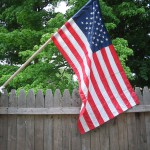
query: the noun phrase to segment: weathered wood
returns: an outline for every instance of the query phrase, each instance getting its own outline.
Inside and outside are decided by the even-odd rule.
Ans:
[[[25,126],[26,117],[24,116],[18,116],[17,119],[17,150],[25,150],[25,142],[26,144],[25,140],[27,139],[25,139],[26,135],[25,137],[26,133],[26,124]],[[25,108],[26,106],[26,95],[24,90],[21,90],[18,98],[18,107],[21,108]]]
[[[4,108],[0,108],[0,114],[6,114],[15,115],[13,114],[20,115],[64,115],[79,114],[80,107],[57,107],[41,108],[22,108],[6,107],[2,107]]]
[[[145,113],[141,112],[142,113],[136,113],[135,115],[136,119],[136,123],[137,131],[136,129],[137,133],[136,131],[137,137],[137,150],[142,150],[140,149],[145,150],[147,150],[148,149],[147,144],[146,128],[145,121]],[[137,87],[136,86],[135,91],[140,101],[140,105],[144,105],[143,97],[141,93],[141,89]]]
[[[8,139],[7,141],[8,137],[8,116],[0,115],[0,150],[7,150],[7,145]],[[4,95],[3,93],[0,97],[0,107],[8,107],[8,94],[6,90],[4,90]]]
[[[24,108],[8,107],[1,107],[0,110],[0,114],[7,114],[14,115],[12,114],[21,115],[69,115],[74,114],[72,115],[79,114],[80,110],[80,107],[67,107],[63,106],[65,107],[57,107],[41,108]],[[130,109],[124,113],[129,113],[142,112],[140,113],[145,112],[150,112],[150,105],[137,105],[139,106],[135,106],[131,109]]]
[[[44,131],[43,129],[44,125],[44,121],[43,117],[39,115],[40,116],[35,116],[35,144],[36,142],[35,147],[35,149],[38,150],[44,150]],[[35,103],[35,107],[37,108],[43,108],[44,106],[44,96],[41,90],[40,89],[36,95]]]
[[[56,150],[63,150],[62,147],[62,139],[63,141],[62,136],[62,131],[63,133],[62,128],[62,120],[60,115],[56,115],[54,118],[54,127],[53,131],[54,129],[54,134],[53,141],[54,145],[53,149]],[[54,107],[57,107],[62,106],[62,97],[60,92],[61,91],[57,89],[54,94]]]
[[[118,138],[119,146],[120,150],[127,150],[128,148],[128,134],[127,130],[128,132],[127,128],[128,130],[127,125],[127,119],[126,114],[121,114],[121,115],[117,117],[118,125]]]
[[[136,131],[137,127],[136,129],[136,123],[135,114],[133,113],[131,114],[127,114],[127,120],[128,134],[128,149],[131,150],[137,149],[137,138]]]
[[[134,107],[128,111],[118,116],[114,119],[95,129],[81,136],[77,127],[77,122],[79,115],[81,104],[81,100],[78,91],[74,90],[71,97],[68,90],[63,91],[65,92],[61,95],[60,90],[56,90],[54,97],[51,90],[47,90],[44,98],[42,91],[37,92],[35,103],[35,96],[32,90],[29,91],[26,98],[25,93],[23,90],[19,94],[17,102],[17,97],[14,89],[10,94],[9,99],[7,91],[4,95],[0,95],[0,150],[40,150],[107,150],[134,150],[132,149],[141,150],[148,150],[150,146],[150,93],[149,88],[145,87],[142,94],[142,89],[138,88],[134,88],[140,100],[140,105]],[[8,98],[9,100],[9,106],[8,103]]]
[[[28,116],[26,116],[26,123],[25,121],[26,127],[26,147],[25,145],[26,149],[27,150],[34,150],[34,146],[35,147],[34,145],[35,143],[34,140],[35,142],[34,138],[35,140],[34,134],[35,136],[34,131],[34,116],[32,115]],[[27,108],[33,107],[31,108],[35,107],[35,96],[33,90],[31,90],[28,92],[27,99]]]
[[[86,150],[92,150],[91,147],[91,133],[89,132],[83,135],[81,135],[81,140],[82,144],[81,142],[81,148],[79,149]],[[94,140],[94,139],[93,138],[93,140]]]
[[[75,115],[72,115],[72,120],[71,118],[72,122],[71,127],[72,128],[71,132],[72,136],[72,150],[83,149],[81,145],[81,138],[77,125],[77,121],[79,116]],[[78,91],[75,89],[74,89],[72,93],[72,97],[71,102],[72,107],[70,108],[73,108],[73,106],[76,107],[81,107],[80,104],[81,106],[81,102]],[[83,136],[82,141],[83,143],[84,138]]]
[[[119,150],[119,144],[118,129],[118,124],[117,117],[113,119],[108,122],[109,126],[109,131],[110,145],[110,150]]]
[[[98,128],[92,131],[91,132],[91,150],[100,150],[100,129]]]
[[[44,118],[44,150],[53,150],[53,116],[49,115],[46,115]],[[52,91],[51,90],[47,90],[46,92],[45,99],[45,108],[52,108],[54,104],[52,103],[54,103]]]
[[[63,139],[62,144],[62,149],[69,150],[71,150],[71,115],[69,115],[65,116],[67,115],[64,116],[63,114],[62,119],[62,132],[63,130],[62,135],[62,141]],[[69,91],[70,90],[65,90],[63,94],[62,101],[62,107],[71,107],[71,97]]]
[[[11,116],[10,114],[8,117],[8,150],[16,150],[17,142],[17,116],[15,115]],[[17,100],[16,91],[14,90],[12,90],[9,97],[9,107],[17,107]]]
[[[110,150],[110,146],[109,131],[109,126],[108,122],[99,127],[100,131],[100,150]]]
[[[145,113],[145,120],[146,130],[147,142],[147,146],[149,149],[150,145],[150,113]],[[144,105],[149,105],[150,103],[150,89],[149,91],[148,87],[144,87],[143,92],[143,101]]]

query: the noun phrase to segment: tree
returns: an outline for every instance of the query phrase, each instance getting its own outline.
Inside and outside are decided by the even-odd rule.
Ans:
[[[123,38],[127,40],[131,49],[133,49],[134,55],[128,59],[127,64],[131,69],[131,70],[135,75],[134,77],[135,79],[131,81],[133,85],[140,86],[142,87],[146,85],[150,86],[150,66],[149,68],[150,62],[150,50],[149,52],[150,46],[150,1],[148,0],[131,0],[133,1],[127,0],[123,1],[117,0],[112,1],[106,0],[107,4],[112,7],[113,11],[118,19],[119,21],[117,25],[117,28],[112,31],[111,34],[114,38],[117,37]]]
[[[29,0],[27,1],[16,0],[14,1],[6,1],[0,2],[1,7],[0,10],[0,20],[1,24],[0,31],[0,60],[8,61],[6,65],[0,65],[0,84],[3,84],[14,71],[18,69],[18,65],[23,63],[54,33],[74,14],[88,1],[86,0],[81,1],[71,0],[69,1],[68,5],[72,5],[72,7],[65,15],[58,13],[54,13],[54,6],[56,6],[56,1],[42,1]],[[54,45],[53,43],[50,43],[30,64],[26,69],[22,72],[11,82],[7,88],[9,90],[13,88],[18,89],[23,88],[27,90],[31,88],[36,90],[41,89],[45,90],[49,88],[54,90],[59,87],[62,91],[66,88],[72,89],[78,86],[72,77],[74,74],[73,72]],[[120,32],[117,32],[118,29],[121,30],[120,23],[122,18],[118,16],[117,11],[116,10],[121,11],[119,5],[123,3],[118,0],[111,4],[111,2],[105,0],[105,2],[101,0],[101,6],[106,26],[112,36],[113,42],[119,55],[120,59],[129,79],[133,79],[132,73],[129,67],[125,64],[129,56],[133,55],[132,49],[128,47],[128,42],[124,39],[124,36],[120,36]],[[43,9],[50,2],[53,4],[52,11],[48,12]],[[114,4],[118,5],[117,10]],[[127,34],[124,34],[125,38]],[[132,24],[130,19],[130,24]]]

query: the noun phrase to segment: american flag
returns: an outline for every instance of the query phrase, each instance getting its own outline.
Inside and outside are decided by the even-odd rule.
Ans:
[[[120,114],[139,103],[138,99],[128,80],[122,67],[119,59],[109,37],[108,33],[106,29],[103,21],[98,0],[89,0],[82,9],[78,12],[71,18],[52,36],[52,40],[74,71],[78,78],[79,84],[79,92],[82,102],[81,110],[78,121],[78,127],[81,134],[91,130],[103,124],[109,120]]]

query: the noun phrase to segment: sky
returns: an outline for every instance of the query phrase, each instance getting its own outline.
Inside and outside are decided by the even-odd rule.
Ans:
[[[57,7],[55,8],[55,12],[61,12],[63,14],[67,13],[66,12],[70,7],[69,5],[68,7],[66,1],[62,1],[57,3]],[[51,11],[53,7],[53,5],[49,4],[44,8],[46,11]]]

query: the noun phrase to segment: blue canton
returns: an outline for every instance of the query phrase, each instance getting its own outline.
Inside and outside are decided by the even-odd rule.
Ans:
[[[72,18],[76,23],[85,35],[86,36],[91,48],[93,52],[95,52],[105,47],[106,47],[111,44],[111,42],[108,34],[102,19],[102,17],[98,0],[90,0],[79,12],[72,17]]]

